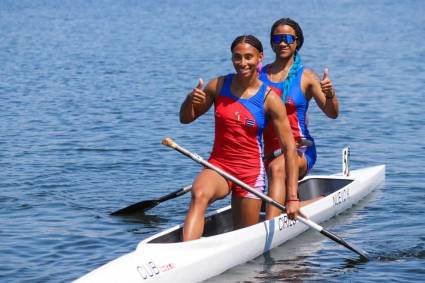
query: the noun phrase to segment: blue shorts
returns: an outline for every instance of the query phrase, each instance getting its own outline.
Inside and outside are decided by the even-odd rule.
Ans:
[[[317,156],[316,149],[315,145],[314,140],[309,140],[313,143],[311,145],[307,146],[303,146],[297,149],[298,153],[302,155],[306,160],[307,164],[307,170],[306,175],[311,172],[312,168],[313,168],[315,163],[316,163]]]
[[[304,156],[307,162],[307,174],[310,173],[316,162],[317,157],[316,148],[314,143],[313,141],[313,145],[309,146],[304,153]]]
[[[314,141],[312,141],[312,144],[308,146],[302,146],[298,148],[297,149],[298,154],[299,154],[305,158],[307,163],[307,170],[306,174],[307,174],[311,171],[314,166],[316,162],[317,156],[316,149]],[[269,155],[264,157],[265,167],[267,168],[271,160],[278,156],[282,154],[282,153],[281,149],[276,149],[273,153]]]

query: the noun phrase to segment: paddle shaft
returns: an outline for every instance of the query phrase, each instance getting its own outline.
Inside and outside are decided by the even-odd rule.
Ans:
[[[264,160],[270,160],[279,156],[283,154],[283,152],[281,148],[280,148],[278,149],[277,149],[270,154],[265,156],[263,159]],[[300,145],[302,147],[309,147],[313,145],[313,142],[307,139],[302,139]]]
[[[163,202],[180,196],[188,192],[192,189],[192,185],[189,185],[185,187],[170,193],[157,199],[158,202]]]
[[[189,185],[173,192],[154,200],[145,200],[131,205],[111,213],[111,215],[115,215],[116,216],[120,215],[122,216],[126,215],[128,215],[126,216],[139,214],[154,207],[163,202],[177,197],[186,193],[191,190],[192,186],[193,185]]]
[[[286,210],[285,206],[262,193],[256,190],[247,184],[233,176],[224,171],[216,166],[206,161],[200,156],[185,149],[177,144],[170,138],[165,138],[161,143],[172,148],[195,161],[208,168],[215,171],[221,175],[225,178],[237,184],[246,190],[255,195],[266,202],[275,206],[284,211]],[[350,245],[344,240],[338,236],[332,233],[316,223],[312,221],[301,216],[297,216],[296,219],[300,221],[334,241],[342,245],[363,257],[363,258],[367,259],[366,252],[363,251]]]

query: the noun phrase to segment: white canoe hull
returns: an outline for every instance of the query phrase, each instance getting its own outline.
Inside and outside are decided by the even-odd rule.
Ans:
[[[179,225],[148,238],[139,243],[136,250],[106,264],[98,268],[75,281],[79,283],[88,282],[94,283],[123,282],[131,283],[152,282],[198,282],[215,276],[235,266],[246,262],[295,237],[309,228],[301,222],[288,220],[285,213],[276,218],[242,229],[205,237],[195,241],[183,242],[167,237],[180,232],[183,226]],[[380,165],[351,171],[348,177],[341,174],[326,176],[308,176],[301,182],[312,180],[311,188],[305,188],[305,198],[314,197],[317,193],[321,194],[332,186],[340,186],[325,197],[303,207],[302,212],[309,218],[317,223],[323,222],[349,208],[367,195],[385,181],[385,165]],[[215,212],[218,215],[231,215],[231,207],[226,207]],[[322,192],[318,191],[312,194],[307,190],[316,190],[312,187],[322,187]],[[220,226],[220,220],[218,220],[215,226]],[[231,217],[223,217],[223,220]],[[229,225],[223,222],[223,226]]]

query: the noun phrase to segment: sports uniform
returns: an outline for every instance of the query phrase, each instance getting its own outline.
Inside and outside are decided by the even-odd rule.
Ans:
[[[259,191],[264,193],[265,185],[265,174],[264,165],[262,159],[262,137],[265,121],[264,101],[265,99],[267,86],[263,83],[255,95],[247,99],[236,97],[231,92],[231,85],[234,74],[230,74],[225,76],[222,88],[219,94],[215,99],[215,137],[213,150],[208,161]],[[258,199],[258,197],[248,192],[237,185],[229,182],[233,194],[238,196]]]
[[[276,83],[269,80],[267,76],[267,70],[270,65],[265,65],[261,70],[259,78],[261,80],[266,84],[273,88],[276,93],[281,96],[285,95],[284,100],[291,129],[295,140],[297,144],[301,145],[298,149],[299,152],[304,155],[307,161],[307,173],[313,168],[317,158],[314,140],[311,136],[308,130],[308,121],[307,114],[309,103],[304,94],[301,88],[301,80],[304,68],[301,64],[298,69],[289,86],[286,95],[283,93],[285,81]],[[280,149],[279,141],[274,132],[273,125],[268,124],[264,130],[265,156],[269,156],[276,150]],[[306,142],[310,146],[305,146]]]

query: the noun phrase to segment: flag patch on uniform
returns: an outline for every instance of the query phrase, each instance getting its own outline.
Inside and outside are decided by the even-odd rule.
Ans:
[[[255,125],[255,121],[251,119],[246,119],[245,122],[246,125],[250,127],[254,127]]]

